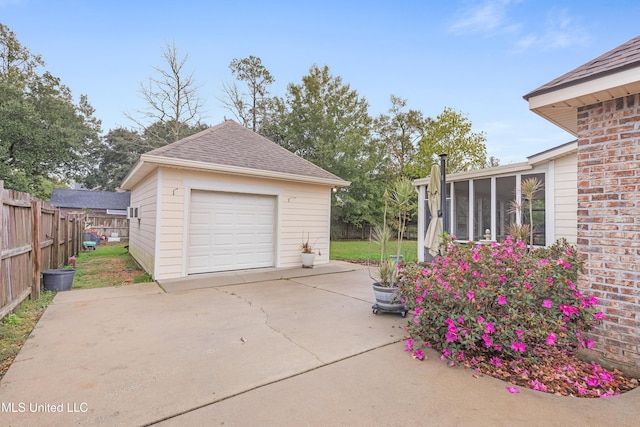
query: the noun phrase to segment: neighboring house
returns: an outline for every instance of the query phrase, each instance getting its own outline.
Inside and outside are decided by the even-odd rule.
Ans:
[[[110,192],[92,191],[84,189],[64,189],[54,188],[52,194],[51,203],[65,213],[82,214],[86,215],[84,222],[85,226],[100,236],[105,236],[111,241],[120,241],[120,239],[127,239],[129,224],[127,218],[127,208],[130,204],[130,192]]]
[[[447,175],[447,210],[451,232],[460,240],[484,240],[488,229],[492,240],[501,241],[507,236],[510,224],[522,222],[513,211],[513,202],[521,203],[520,192],[520,183],[527,178],[537,178],[543,185],[542,189],[536,193],[534,207],[534,244],[543,246],[551,244],[558,239],[565,238],[572,244],[576,244],[577,224],[577,142],[574,141],[531,156],[524,162]],[[429,177],[414,181],[419,193],[418,226],[418,257],[421,262],[427,258],[424,246],[424,239],[430,216],[427,205],[427,190]],[[525,209],[525,223],[529,223],[528,215]]]
[[[219,125],[142,155],[123,181],[122,188],[131,191],[131,211],[135,217],[130,224],[130,253],[156,279],[180,278],[193,274],[266,267],[295,267],[301,265],[301,243],[308,238],[317,253],[315,264],[329,263],[330,216],[332,191],[349,183],[288,151],[275,143],[228,119]]]
[[[86,213],[90,211],[96,214],[115,215],[126,216],[128,207],[130,203],[130,194],[127,192],[105,192],[85,190],[67,189],[54,188],[51,197],[51,203],[64,212],[71,213]]]

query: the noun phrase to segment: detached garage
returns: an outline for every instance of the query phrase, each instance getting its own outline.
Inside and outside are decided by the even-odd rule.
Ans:
[[[332,189],[349,185],[349,183],[295,155],[271,141],[230,120],[187,138],[143,154],[123,182],[122,188],[131,191],[129,250],[134,258],[156,279],[169,279],[204,273],[274,267],[281,268],[301,266],[300,245],[307,234],[317,254],[315,264],[328,263]]]

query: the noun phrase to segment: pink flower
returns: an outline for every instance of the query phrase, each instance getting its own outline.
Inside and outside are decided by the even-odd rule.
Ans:
[[[484,288],[486,287],[486,283],[483,281],[479,281],[478,284],[479,287]]]
[[[524,352],[526,348],[526,344],[522,342],[514,341],[511,345],[511,349],[515,350],[513,351]]]
[[[450,331],[444,336],[446,337],[446,341],[447,343],[451,342],[455,342],[458,338],[458,335],[454,332]]]
[[[420,360],[424,360],[425,357],[423,352],[420,348],[413,353],[413,358]]]
[[[502,295],[501,294],[498,298],[497,302],[499,305],[503,305],[507,304],[506,297],[505,297]]]
[[[553,345],[555,344],[556,336],[554,333],[550,333],[547,338],[546,343],[548,345]]]
[[[601,320],[605,319],[605,316],[603,312],[601,311],[595,314],[594,315],[594,320]]]
[[[515,387],[506,387],[506,390],[513,394],[517,394],[520,393],[518,389]]]
[[[479,323],[483,323],[485,321],[484,317],[480,316],[478,316],[477,321]]]
[[[406,345],[404,350],[407,351],[412,351],[413,345],[413,340],[410,338],[405,341]]]
[[[499,357],[495,357],[495,356],[491,358],[490,361],[491,364],[497,367],[501,367],[502,365],[502,361]]]
[[[547,392],[547,388],[544,384],[537,380],[532,380],[528,383],[533,387],[533,390],[545,392]]]
[[[547,308],[552,308],[553,304],[554,303],[550,300],[544,300],[542,304],[542,307]]]
[[[547,264],[548,264],[549,261],[547,259],[543,259],[541,260],[536,264],[539,266],[543,266]]]
[[[475,295],[473,291],[469,291],[466,295],[469,301],[473,300]]]
[[[596,386],[599,384],[599,380],[598,377],[588,377],[590,378],[585,378],[586,384],[591,387],[595,387]]]
[[[488,334],[491,333],[495,332],[495,329],[493,323],[489,322],[487,322],[485,326],[484,332]]]
[[[475,262],[479,261],[481,257],[480,256],[478,250],[475,250],[474,248],[472,258]]]
[[[559,309],[562,310],[563,314],[567,316],[570,316],[578,313],[579,309],[576,307],[568,305],[563,304],[559,304]]]
[[[491,337],[487,334],[486,333],[482,335],[482,339],[484,340],[484,344],[486,348],[490,348],[493,343]]]
[[[595,342],[594,341],[589,339],[590,340],[587,340],[586,344],[586,348],[591,349],[595,344]]]

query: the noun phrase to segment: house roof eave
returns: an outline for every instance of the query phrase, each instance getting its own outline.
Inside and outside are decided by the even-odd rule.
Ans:
[[[216,164],[176,158],[172,158],[143,154],[140,158],[139,162],[127,177],[123,183],[122,188],[130,189],[145,176],[157,167],[164,166],[230,174],[274,179],[324,185],[331,187],[346,187],[350,185],[350,182],[340,179],[334,179],[309,176],[264,170],[259,170],[228,165]]]

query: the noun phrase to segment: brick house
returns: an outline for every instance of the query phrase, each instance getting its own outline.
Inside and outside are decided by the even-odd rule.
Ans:
[[[578,176],[577,245],[585,264],[585,271],[580,280],[580,287],[585,291],[596,296],[608,319],[592,333],[591,337],[597,342],[597,350],[591,354],[603,363],[640,377],[640,40],[639,36],[525,95],[531,110],[575,136],[578,142]]]

